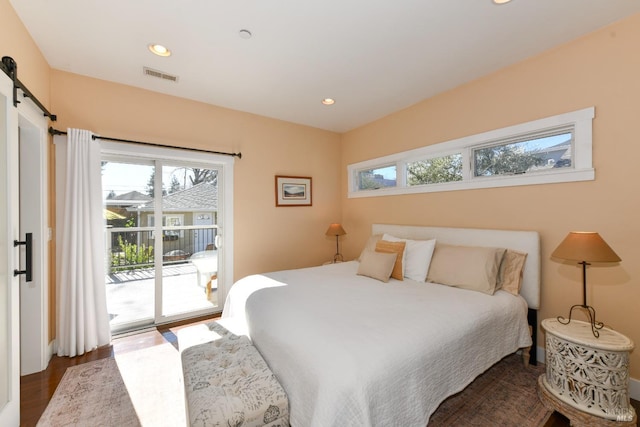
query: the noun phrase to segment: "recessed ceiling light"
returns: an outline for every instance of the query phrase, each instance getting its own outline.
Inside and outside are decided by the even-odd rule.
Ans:
[[[162,45],[158,44],[149,44],[148,49],[153,53],[159,56],[167,57],[171,55],[171,51],[166,47]]]
[[[325,105],[333,105],[335,102],[335,100],[331,98],[325,98],[320,102]]]
[[[241,29],[239,32],[239,36],[244,39],[249,39],[252,37],[252,33],[248,30],[244,29]]]
[[[511,1],[512,0],[493,0],[493,3],[498,5],[505,4]]]

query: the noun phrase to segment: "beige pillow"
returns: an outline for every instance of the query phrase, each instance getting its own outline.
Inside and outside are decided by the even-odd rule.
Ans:
[[[505,252],[504,248],[461,246],[450,245],[437,243],[431,262],[427,278],[428,281],[476,291],[492,295],[495,291],[500,264]]]
[[[358,261],[361,261],[363,254],[367,251],[371,251],[371,252],[375,251],[376,243],[382,238],[382,234],[377,234],[369,237],[359,257],[358,256]]]
[[[405,249],[406,243],[404,242],[392,242],[380,240],[376,243],[375,252],[394,253],[398,255],[397,256],[393,270],[390,277],[403,281],[403,254]]]
[[[360,263],[358,269],[357,274],[373,278],[384,282],[388,282],[394,267],[398,253],[387,253],[371,251],[363,251],[360,258]]]
[[[527,253],[507,249],[500,265],[496,288],[496,289],[502,289],[514,295],[519,295],[520,290],[522,285],[524,264],[525,264]]]

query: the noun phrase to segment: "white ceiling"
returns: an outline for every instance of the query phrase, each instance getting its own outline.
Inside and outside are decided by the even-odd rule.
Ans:
[[[49,63],[53,68],[274,118],[339,132],[350,130],[437,94],[595,30],[640,10],[640,0],[515,0],[501,7],[490,0],[112,0],[9,0]],[[143,76],[144,66],[180,77],[177,83]],[[156,57],[146,48],[149,43],[160,43],[170,48],[174,54],[168,58]],[[320,104],[324,97],[335,98],[336,102],[331,108]],[[247,40],[239,36],[240,29],[248,29],[254,36]]]

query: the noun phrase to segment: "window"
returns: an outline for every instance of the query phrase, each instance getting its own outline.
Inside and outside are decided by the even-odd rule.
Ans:
[[[396,165],[358,171],[358,190],[376,190],[381,188],[392,187],[396,187]]]
[[[407,163],[407,183],[409,186],[416,185],[431,184],[460,181],[462,180],[462,153],[458,153],[450,155],[438,157]]]
[[[368,197],[384,195],[442,191],[592,180],[595,175],[592,165],[592,121],[594,117],[594,107],[576,111],[441,143],[354,164],[348,165],[349,197]]]
[[[164,214],[163,217],[162,225],[168,227],[179,227],[185,225],[184,220],[184,214]],[[184,230],[166,230],[163,234],[163,240],[176,240],[181,237],[184,237]],[[155,224],[155,214],[148,214],[148,226],[152,228]],[[150,233],[152,240],[154,237],[156,232],[152,231]]]
[[[473,176],[476,177],[521,174],[545,171],[552,168],[571,167],[572,163],[573,129],[563,129],[556,131],[530,135],[511,142],[502,143],[486,147],[473,149]]]

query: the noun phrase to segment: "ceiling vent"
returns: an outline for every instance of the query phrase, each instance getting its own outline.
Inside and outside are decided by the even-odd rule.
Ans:
[[[144,75],[161,79],[169,81],[176,82],[178,81],[178,76],[176,76],[157,70],[146,67],[143,67],[143,71]]]

